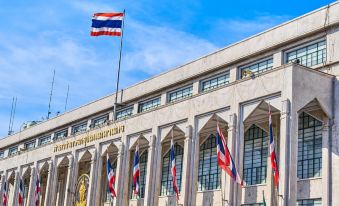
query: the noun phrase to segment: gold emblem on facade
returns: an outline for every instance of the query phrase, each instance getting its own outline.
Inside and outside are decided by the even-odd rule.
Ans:
[[[76,201],[74,205],[77,206],[87,206],[87,198],[88,182],[89,178],[87,174],[84,174],[79,177],[76,191]]]

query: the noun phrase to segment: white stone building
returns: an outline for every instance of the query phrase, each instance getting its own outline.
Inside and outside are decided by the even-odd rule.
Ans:
[[[178,205],[193,206],[214,206],[233,205],[260,206],[264,195],[268,205],[290,206],[299,205],[339,205],[339,195],[335,192],[339,182],[339,136],[338,132],[339,100],[339,82],[337,78],[339,71],[339,1],[331,4],[196,60],[127,88],[119,93],[117,114],[113,114],[114,94],[95,101],[4,138],[0,140],[0,189],[7,183],[9,205],[16,205],[19,179],[23,179],[25,206],[33,204],[36,174],[41,177],[41,205],[50,206],[72,205],[77,201],[78,179],[81,175],[87,175],[87,205],[92,206],[112,205],[112,200],[107,194],[106,155],[110,155],[117,177],[116,186],[117,198],[113,200],[114,206],[136,206],[138,201],[132,193],[132,169],[134,150],[138,143],[140,147],[141,193],[140,204],[146,206],[177,206],[171,185],[168,155],[170,139],[174,135],[180,196]],[[237,185],[217,167],[215,134],[217,121],[220,124],[240,174],[248,185],[242,188]],[[278,190],[274,189],[268,151],[268,104],[273,109],[273,127],[280,172],[280,182]]]

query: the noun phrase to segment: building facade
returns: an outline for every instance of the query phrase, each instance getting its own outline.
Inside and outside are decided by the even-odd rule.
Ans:
[[[40,205],[49,206],[77,205],[84,196],[86,205],[91,206],[117,205],[122,206],[172,206],[176,205],[195,206],[261,206],[265,197],[267,205],[291,206],[298,205],[339,205],[339,197],[334,190],[339,184],[339,139],[338,129],[339,103],[339,82],[337,76],[339,72],[339,1],[285,23],[184,65],[127,88],[118,94],[117,113],[113,114],[114,94],[95,101],[11,135],[0,140],[0,187],[2,192],[6,181],[8,205],[17,205],[20,178],[24,189],[24,206],[34,205],[35,180],[39,174],[41,185]],[[217,166],[216,149],[216,124],[220,125],[240,175],[247,184],[243,187],[238,186]],[[270,105],[272,112],[272,119],[280,176],[278,189],[274,187],[269,157],[268,136],[268,109]],[[175,201],[170,170],[169,149],[171,137],[174,139],[178,182],[180,192],[179,201]],[[140,200],[132,192],[133,154],[138,144],[140,155]],[[117,177],[115,184],[117,198],[112,199],[108,193],[106,167],[108,155]],[[84,185],[86,189],[84,194],[78,191]]]

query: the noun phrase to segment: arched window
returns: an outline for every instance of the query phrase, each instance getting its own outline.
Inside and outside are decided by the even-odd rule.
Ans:
[[[253,124],[245,133],[244,142],[244,170],[243,168],[244,175],[244,179],[247,185],[261,184],[266,182],[267,167],[268,147],[268,136],[266,132],[260,128]]]
[[[107,203],[111,203],[113,202],[113,198],[110,191],[108,184],[107,169],[107,164],[106,159],[104,166],[104,168],[106,172],[106,176],[104,177],[106,181],[105,180],[106,184],[106,191],[105,202]],[[112,168],[115,174],[117,174],[116,172],[117,164],[117,160],[115,160],[111,163],[112,167]],[[117,188],[115,187],[114,187],[116,192]]]
[[[199,183],[198,188],[199,191],[218,189],[220,187],[221,179],[221,170],[218,166],[217,161],[217,153],[216,138],[212,133],[204,142],[204,143],[200,145],[199,160],[198,182]]]
[[[298,140],[298,168],[297,172],[298,178],[302,179],[306,178],[317,177],[321,176],[322,162],[322,122],[305,113],[301,113],[299,117]]]
[[[171,168],[170,155],[170,151],[168,151],[163,158],[162,165],[162,169],[161,190],[161,195],[163,196],[170,195],[174,195],[175,193],[173,189]],[[179,191],[181,190],[182,173],[183,155],[183,149],[179,144],[175,143],[174,148],[175,152],[176,170],[176,175],[177,183]]]
[[[148,151],[146,150],[143,152],[142,152],[139,158],[139,163],[140,175],[139,182],[140,186],[139,190],[140,198],[144,198],[145,192],[146,177],[147,169],[147,165]],[[132,199],[136,199],[137,198],[137,194],[136,196],[133,191],[134,191],[133,176],[133,166],[132,168],[132,177],[131,181],[132,187],[131,195]]]

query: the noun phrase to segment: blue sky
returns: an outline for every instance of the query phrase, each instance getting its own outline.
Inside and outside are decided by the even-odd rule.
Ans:
[[[115,87],[115,76],[118,58],[119,39],[110,37],[90,37],[89,33],[91,22],[91,15],[95,12],[121,11],[126,8],[125,38],[122,63],[121,86],[125,87],[226,46],[230,44],[311,11],[334,1],[332,0],[319,0],[315,1],[305,0],[274,0],[248,1],[174,0],[170,1],[160,0],[122,0],[113,1],[103,0],[35,0],[31,1],[23,0],[0,1],[0,73],[0,138],[6,136],[8,128],[12,96],[18,96],[17,109],[15,119],[14,130],[18,131],[22,123],[29,120],[40,120],[47,115],[48,101],[52,77],[52,70],[56,69],[56,74],[54,94],[52,101],[52,117],[57,111],[64,112],[67,85],[70,85],[70,94],[68,104],[68,110],[73,109],[81,105],[112,93]]]

